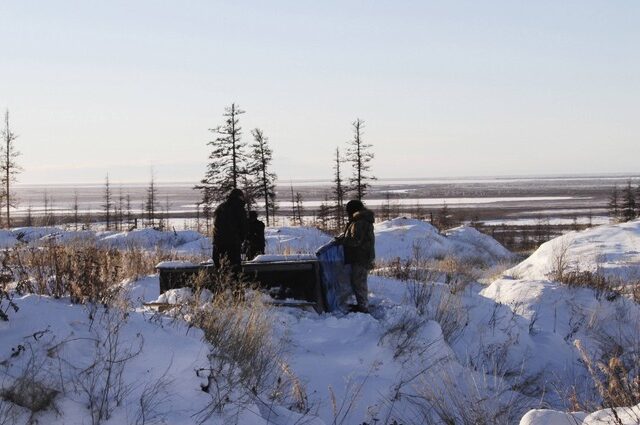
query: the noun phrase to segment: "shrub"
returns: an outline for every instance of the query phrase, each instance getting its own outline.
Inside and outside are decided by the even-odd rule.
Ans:
[[[9,256],[8,250],[2,253],[2,256],[0,274],[0,321],[9,321],[9,316],[8,314],[9,310],[18,311],[18,306],[13,301],[13,294],[8,288],[9,283],[14,282],[14,275],[13,270],[9,267],[7,263]]]
[[[198,370],[197,375],[207,378],[207,383],[201,388],[212,396],[209,405],[199,413],[198,419],[203,422],[215,413],[221,413],[228,405],[239,409],[257,398],[266,397],[269,402],[280,401],[304,413],[308,412],[308,402],[304,388],[298,379],[291,372],[282,357],[279,345],[273,335],[270,313],[259,292],[254,291],[242,275],[235,275],[229,267],[223,265],[222,269],[209,275],[202,274],[196,278],[196,296],[193,304],[180,311],[181,315],[193,325],[203,329],[204,339],[211,344],[208,368]],[[207,300],[198,296],[204,286],[213,289],[212,299]]]
[[[78,303],[93,302],[108,304],[114,301],[117,297],[123,281],[136,279],[142,275],[153,273],[157,262],[176,258],[174,254],[160,250],[149,252],[133,246],[123,250],[101,246],[94,241],[85,241],[79,240],[63,245],[49,239],[44,245],[37,247],[21,246],[5,253],[5,262],[11,273],[11,280],[17,281],[16,290],[22,293],[32,293],[56,297],[70,296],[72,302]]]
[[[581,358],[593,380],[597,390],[602,400],[601,408],[623,408],[635,406],[640,403],[640,375],[636,364],[630,367],[624,363],[619,353],[615,352],[609,353],[604,355],[602,360],[598,361],[593,361],[584,348],[580,340],[576,340],[574,343],[580,354]],[[614,417],[615,423],[623,425],[615,409],[613,409],[612,413]],[[640,417],[634,418],[640,423]],[[637,363],[637,356],[632,362]],[[633,413],[631,409],[624,410]]]

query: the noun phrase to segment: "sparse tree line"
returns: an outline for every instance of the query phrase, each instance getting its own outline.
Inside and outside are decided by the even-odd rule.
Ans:
[[[364,142],[364,120],[358,118],[351,123],[353,136],[347,143],[346,149],[340,150],[340,147],[336,147],[332,166],[333,171],[332,188],[325,196],[316,213],[315,224],[323,230],[340,232],[345,226],[345,204],[348,199],[364,200],[373,182],[376,178],[371,172],[371,161],[374,157],[371,144]],[[351,174],[347,176],[345,168],[351,168]]]
[[[168,220],[170,209],[170,204],[167,196],[163,205],[159,198],[158,189],[155,181],[155,177],[152,170],[149,183],[145,190],[144,199],[139,208],[139,213],[135,213],[132,208],[131,197],[129,193],[124,194],[120,188],[117,197],[113,194],[108,173],[105,179],[103,197],[102,212],[106,230],[131,230],[142,227],[163,230],[168,227]],[[77,208],[77,199],[74,204],[74,215]]]
[[[271,169],[273,154],[268,138],[261,129],[256,128],[251,131],[252,140],[250,144],[243,140],[243,133],[239,117],[246,112],[233,102],[223,113],[224,120],[222,124],[210,130],[215,137],[207,144],[212,147],[205,176],[195,188],[201,191],[202,197],[197,209],[200,218],[200,211],[208,229],[211,221],[214,205],[221,202],[232,189],[238,188],[244,191],[248,209],[262,209],[268,225],[275,223],[275,218],[278,207],[276,200],[276,175]],[[338,230],[344,227],[344,209],[345,199],[350,196],[360,200],[365,197],[374,178],[370,171],[370,162],[373,158],[370,144],[365,143],[363,138],[364,120],[357,119],[352,123],[353,135],[346,148],[346,156],[341,154],[340,147],[336,148],[333,164],[333,187],[330,193],[326,193],[323,201],[315,213],[314,223],[324,230]],[[305,222],[304,200],[301,193],[295,191],[291,185],[291,223],[304,226]],[[349,177],[345,176],[345,164],[350,165],[352,173]]]
[[[268,225],[273,222],[277,210],[275,184],[277,176],[271,171],[272,153],[268,138],[260,128],[254,128],[251,132],[252,140],[250,144],[243,140],[243,134],[240,122],[240,116],[246,112],[233,102],[223,113],[224,123],[209,130],[215,137],[207,144],[212,147],[204,178],[194,188],[201,191],[202,195],[201,201],[197,206],[197,220],[200,221],[200,210],[208,233],[210,228],[215,205],[223,201],[231,190],[238,188],[243,190],[248,210],[254,210],[260,202]]]
[[[640,184],[634,188],[630,179],[625,186],[620,190],[617,185],[612,188],[609,199],[608,207],[610,217],[617,222],[626,222],[632,220],[640,216]]]
[[[223,124],[208,130],[215,136],[208,143],[211,149],[205,175],[195,188],[201,192],[201,200],[196,204],[195,229],[209,233],[212,221],[213,209],[233,187],[244,190],[249,210],[260,210],[264,215],[267,225],[275,224],[278,207],[276,187],[277,176],[272,170],[273,153],[269,139],[260,128],[251,129],[249,143],[244,138],[239,118],[246,112],[233,102],[223,113]],[[325,192],[319,207],[305,211],[303,195],[291,186],[290,222],[297,225],[312,224],[326,231],[341,231],[345,225],[344,205],[347,199],[365,199],[376,177],[371,173],[372,145],[366,142],[364,136],[365,122],[359,118],[351,123],[352,135],[345,147],[336,146],[332,159],[332,187]],[[105,178],[102,204],[96,212],[80,211],[77,192],[74,197],[70,214],[56,214],[51,196],[44,191],[43,211],[36,218],[30,205],[20,219],[20,225],[52,225],[71,222],[77,228],[89,228],[97,221],[103,222],[107,230],[128,230],[141,227],[168,228],[169,198],[160,199],[156,182],[152,174],[141,205],[132,206],[131,194],[113,188],[107,174]],[[13,184],[22,169],[17,160],[20,154],[16,147],[17,136],[12,130],[8,109],[3,117],[3,127],[0,132],[0,227],[13,226],[12,208],[16,206]],[[640,217],[640,185],[634,187],[630,179],[624,187],[613,186],[608,203],[609,214],[615,222],[625,222]],[[410,211],[412,217],[428,221],[441,230],[457,226],[462,220],[445,204],[437,209],[427,211],[418,204]],[[377,210],[377,218],[384,221],[404,214],[387,192],[387,198]],[[533,235],[533,240],[544,239],[538,235]],[[305,216],[311,216],[312,220],[305,223]]]

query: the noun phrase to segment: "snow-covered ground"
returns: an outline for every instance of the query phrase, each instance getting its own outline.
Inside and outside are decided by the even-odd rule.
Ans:
[[[568,269],[603,273],[607,277],[620,279],[624,281],[640,281],[640,225],[637,219],[631,222],[612,225],[605,225],[578,232],[571,232],[543,244],[527,259],[512,269],[507,273],[519,278],[532,280],[545,279],[552,273],[559,257],[564,256],[563,261]]]
[[[588,288],[571,288],[548,278],[560,245],[582,269],[602,270],[630,283],[640,265],[640,220],[625,224],[603,226],[567,235],[543,245],[532,256],[486,286],[476,283],[454,289],[444,284],[407,282],[380,276],[370,276],[371,314],[318,314],[293,308],[278,308],[268,312],[276,345],[281,348],[287,372],[296,377],[304,391],[306,414],[291,411],[292,405],[265,405],[260,394],[237,410],[217,413],[203,423],[222,424],[392,424],[444,423],[448,418],[455,423],[509,423],[527,425],[591,424],[611,422],[612,411],[566,413],[577,402],[598,404],[599,396],[584,362],[585,355],[595,363],[615,353],[625,364],[638,366],[640,342],[640,305],[627,297],[602,295]],[[98,344],[113,327],[116,310],[90,309],[62,299],[15,295],[18,312],[9,311],[10,321],[0,323],[0,387],[9,389],[25,370],[36,370],[35,380],[56,391],[53,408],[33,415],[41,423],[91,423],[85,382],[94,382],[99,366],[81,375],[109,345]],[[147,423],[196,424],[211,398],[200,387],[206,382],[196,371],[209,366],[210,345],[204,341],[202,331],[145,308],[141,302],[158,300],[158,276],[151,275],[125,285],[130,304],[119,333],[120,355],[138,353],[124,364],[122,400],[105,424],[141,423],[141,400],[147,400]],[[468,227],[454,228],[443,237],[427,223],[406,219],[397,219],[376,225],[376,250],[380,259],[440,258],[450,256],[491,265],[512,259],[512,255],[494,240]],[[77,234],[121,249],[134,241],[149,251],[159,246],[193,255],[209,249],[209,239],[183,232],[160,234],[142,231],[129,233]],[[295,228],[268,229],[268,255],[308,253],[331,239],[315,229]],[[18,229],[0,234],[0,243],[10,247],[19,242],[35,243],[51,236],[71,241],[74,237],[52,229]],[[14,423],[26,423],[31,413],[18,406],[8,413],[8,402],[0,402],[0,424],[5,413],[16,414]],[[615,411],[625,424],[638,423],[639,407]],[[164,302],[184,299],[184,290],[160,298]]]
[[[427,222],[415,219],[403,218],[396,218],[375,225],[376,247],[376,257],[378,261],[391,260],[398,258],[405,260],[414,258],[421,259],[440,259],[450,256],[469,261],[479,261],[487,265],[491,265],[501,261],[510,261],[514,255],[492,238],[471,227],[465,226],[458,227],[447,231],[445,235],[440,234],[436,228]]]

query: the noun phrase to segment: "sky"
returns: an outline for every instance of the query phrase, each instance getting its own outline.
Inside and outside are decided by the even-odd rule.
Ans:
[[[22,183],[90,183],[102,181],[107,173],[113,182],[145,182],[153,172],[157,181],[196,181],[203,177],[213,135],[207,130],[221,124],[224,108],[234,102],[247,112],[241,118],[245,141],[251,141],[250,130],[259,127],[269,137],[274,153],[274,169],[281,181],[332,178],[332,160],[336,147],[345,148],[352,135],[351,123],[358,117],[365,121],[364,141],[373,145],[372,172],[380,178],[395,178],[636,172],[640,169],[640,2],[635,0],[605,1],[506,1],[353,1],[349,0],[243,1],[18,1],[0,0],[0,109],[9,109],[12,129],[18,136]]]

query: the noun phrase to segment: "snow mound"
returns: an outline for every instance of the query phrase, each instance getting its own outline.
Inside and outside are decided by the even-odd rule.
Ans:
[[[314,253],[321,246],[329,242],[333,238],[318,229],[309,227],[280,227],[278,228],[268,228],[265,230],[266,250],[266,254],[297,254]]]
[[[446,232],[447,239],[456,246],[456,254],[461,251],[463,256],[471,258],[475,255],[479,254],[484,258],[489,258],[494,262],[498,262],[502,260],[508,260],[513,258],[513,254],[492,237],[482,233],[470,226],[460,226]]]
[[[492,238],[468,226],[462,226],[448,231],[446,235],[440,234],[436,228],[430,224],[421,220],[405,218],[395,218],[375,225],[376,247],[376,257],[378,261],[388,261],[396,259],[406,260],[418,257],[426,259],[441,259],[448,256],[470,261],[480,261],[487,265],[491,265],[501,261],[507,261],[513,259],[513,254]]]
[[[21,376],[22,371],[31,367],[30,362],[37,362],[37,381],[46,386],[57,389],[56,378],[70,383],[78,377],[78,370],[88,370],[87,375],[92,376],[88,366],[102,358],[98,355],[104,350],[98,341],[105,341],[110,328],[113,336],[114,323],[118,323],[118,356],[124,358],[131,352],[131,359],[123,362],[122,384],[131,390],[123,396],[120,407],[114,409],[109,423],[129,423],[127,416],[135,412],[143,392],[152,390],[154,384],[161,382],[169,383],[155,388],[163,402],[158,413],[168,424],[193,424],[191,414],[205,407],[210,397],[202,391],[197,391],[202,380],[193,371],[208,365],[206,345],[202,341],[202,332],[197,329],[188,329],[187,325],[162,319],[158,322],[149,321],[143,314],[132,311],[121,317],[112,309],[97,308],[91,316],[88,308],[65,301],[30,295],[15,300],[19,308],[8,322],[0,323],[1,344],[0,357],[3,361],[3,388],[10,387],[14,378]],[[39,413],[37,419],[38,423],[90,423],[87,396],[81,391],[70,390],[57,395],[55,402],[57,408]],[[30,412],[25,409],[23,417],[15,418],[17,423],[27,423]],[[101,371],[99,362],[95,370]],[[95,375],[98,383],[102,378]]]
[[[260,255],[254,258],[252,262],[260,263],[265,262],[287,262],[306,261],[317,260],[317,256],[310,254],[302,254],[284,255],[268,254]]]
[[[156,247],[157,248],[168,249],[177,248],[186,244],[201,240],[204,236],[194,231],[161,231],[153,229],[137,229],[139,230],[128,231],[110,234],[100,239],[101,243],[110,247],[117,248],[139,247],[148,249]]]
[[[532,410],[525,415],[520,422],[520,425],[591,425],[612,424],[635,425],[640,422],[640,404],[632,407],[621,407],[613,409],[604,409],[590,414],[582,413],[567,413],[551,410]]]
[[[598,272],[610,278],[615,278],[624,281],[640,280],[640,220],[612,225],[604,225],[577,232],[571,232],[542,244],[528,259],[505,273],[523,279],[548,279],[555,267],[554,262],[562,253],[566,253],[566,260],[569,268],[583,271]]]
[[[169,269],[191,268],[197,266],[197,265],[192,262],[188,261],[175,260],[173,261],[162,261],[157,264],[156,264],[155,268],[158,269],[162,268]]]
[[[19,243],[25,243],[31,245],[36,245],[53,241],[57,243],[90,242],[95,242],[105,247],[119,249],[137,248],[147,250],[164,249],[187,255],[209,255],[211,251],[211,240],[198,232],[185,230],[181,231],[163,231],[152,229],[141,229],[120,232],[110,231],[97,232],[88,230],[82,231],[69,231],[55,227],[24,227],[0,232],[0,248],[12,247]]]
[[[520,421],[520,425],[575,425],[582,424],[586,414],[578,413],[568,413],[551,410],[536,409],[528,412]]]

